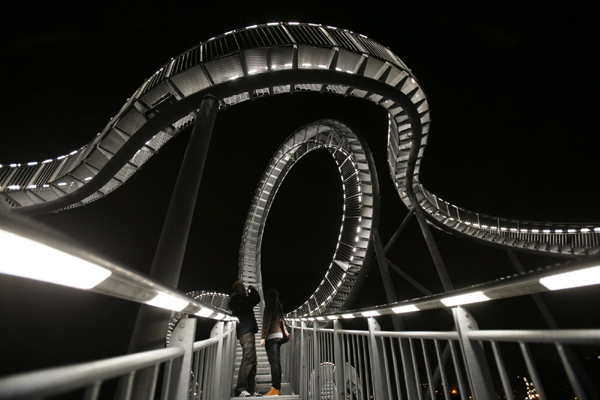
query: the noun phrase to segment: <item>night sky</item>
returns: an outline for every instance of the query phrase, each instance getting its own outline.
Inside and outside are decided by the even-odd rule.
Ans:
[[[90,142],[141,83],[174,56],[197,43],[230,30],[273,21],[313,22],[354,30],[390,47],[414,72],[428,96],[433,123],[421,171],[421,181],[430,191],[461,207],[491,215],[537,221],[570,222],[600,222],[597,202],[599,137],[596,126],[598,102],[598,19],[590,10],[546,10],[528,14],[506,10],[461,12],[407,7],[393,13],[373,3],[373,8],[301,3],[296,9],[258,8],[251,1],[207,7],[206,2],[171,2],[167,5],[110,6],[105,3],[69,7],[65,1],[21,5],[5,15],[2,75],[3,90],[1,163],[39,161],[67,153]],[[293,131],[320,118],[337,118],[364,134],[376,160],[381,189],[381,238],[386,243],[407,213],[394,189],[386,163],[386,113],[368,101],[327,94],[295,93],[244,103],[218,113],[178,289],[184,292],[203,289],[227,292],[236,278],[241,232],[254,190],[272,154]],[[0,275],[0,314],[3,320],[0,339],[0,375],[125,354],[139,305],[90,293]],[[342,188],[333,160],[324,149],[307,156],[294,167],[279,191],[268,220],[262,251],[264,286],[278,288],[286,311],[296,308],[315,290],[331,260],[341,222]],[[88,206],[35,218],[95,249],[106,258],[147,275],[190,131],[171,141],[119,190]],[[467,242],[435,230],[435,236],[456,289],[515,273],[504,251]],[[389,258],[436,294],[443,290],[415,219],[389,254]],[[483,328],[545,328],[543,320],[526,297],[469,307]],[[543,295],[559,324],[563,328],[598,327],[592,304],[600,300],[597,287],[582,290],[587,300],[568,292]],[[356,308],[385,303],[380,275],[374,262]],[[427,317],[412,315],[404,319],[409,330],[452,329],[450,316],[440,313]],[[411,299],[422,295],[394,275],[398,298]],[[561,261],[543,257],[519,256],[527,270]]]

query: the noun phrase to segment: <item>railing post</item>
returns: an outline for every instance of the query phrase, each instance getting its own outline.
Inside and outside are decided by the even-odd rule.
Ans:
[[[387,391],[388,386],[387,383],[387,376],[384,371],[387,369],[385,369],[383,353],[385,350],[382,344],[375,335],[375,331],[380,331],[381,329],[377,321],[373,317],[368,317],[369,341],[369,347],[371,371],[373,380],[374,398],[377,399],[389,399],[390,395]]]
[[[305,329],[306,325],[304,321],[301,322],[300,333],[300,384],[299,392],[300,390],[300,397],[304,399],[308,399],[307,393],[308,373],[306,365],[305,337]]]
[[[219,400],[223,400],[225,398],[221,392],[223,372],[223,342],[224,326],[224,322],[220,321],[215,324],[215,325],[211,331],[211,337],[218,337],[218,342],[216,352],[215,363],[213,367],[214,375],[214,379],[211,385],[216,388],[217,394]],[[227,397],[228,399],[230,397],[228,392]]]
[[[172,339],[172,347],[182,347],[185,351],[184,355],[173,362],[171,371],[172,375],[171,384],[169,390],[169,399],[178,400],[187,400],[189,395],[191,373],[193,357],[193,345],[195,337],[196,325],[196,318],[182,318],[173,330]]]
[[[463,356],[469,379],[473,397],[478,400],[495,398],[493,391],[493,384],[483,345],[480,341],[471,341],[468,336],[469,331],[478,330],[478,324],[469,312],[465,309],[461,307],[456,307],[452,309],[458,333]]]
[[[343,351],[342,340],[343,342],[342,334],[340,331],[342,327],[340,321],[335,319],[333,323],[334,331],[334,351],[335,373],[335,385],[334,400],[344,400],[345,374],[344,375],[345,367],[343,360]]]
[[[317,321],[313,321],[313,358],[314,378],[314,391],[313,395],[316,400],[321,398],[320,371],[320,366],[319,347],[317,331],[317,325],[318,325]]]
[[[224,335],[228,335],[224,341],[223,352],[222,372],[220,384],[220,396],[223,398],[229,398],[231,390],[233,368],[235,343],[231,339],[236,337],[232,333],[234,328],[235,322],[228,322],[224,324]]]

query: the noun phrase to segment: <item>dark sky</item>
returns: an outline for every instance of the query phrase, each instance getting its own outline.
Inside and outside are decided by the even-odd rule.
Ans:
[[[23,5],[6,14],[2,64],[3,88],[1,163],[38,161],[70,152],[91,141],[143,81],[172,57],[201,41],[236,28],[274,21],[316,22],[360,32],[391,48],[414,72],[428,96],[433,122],[420,177],[426,187],[451,203],[487,214],[530,220],[562,222],[600,222],[597,201],[599,139],[596,126],[598,102],[598,18],[585,10],[546,10],[531,14],[506,10],[461,12],[407,7],[393,13],[373,3],[373,8],[303,3],[291,10],[280,7],[258,9],[254,1],[207,7],[205,2],[171,2],[167,5],[133,5],[81,4],[74,9],[65,2],[45,2]],[[237,272],[240,235],[255,187],[270,157],[285,138],[297,128],[321,118],[337,118],[353,126],[366,137],[377,164],[382,194],[381,236],[386,243],[407,212],[394,190],[385,160],[386,112],[366,101],[327,94],[296,94],[276,96],[235,106],[218,114],[180,281],[180,291],[204,289],[228,292]],[[0,345],[2,357],[16,347],[28,354],[11,364],[1,362],[1,374],[124,354],[139,306],[93,294],[0,275],[0,313],[3,321]],[[278,287],[287,311],[301,304],[320,282],[333,254],[341,220],[341,184],[333,161],[324,150],[309,155],[295,166],[280,190],[270,214],[263,245],[264,287]],[[148,274],[189,132],[170,142],[123,186],[104,199],[80,208],[37,218],[88,245],[118,263]],[[460,288],[514,273],[505,252],[466,242],[436,231],[435,236],[455,286]],[[433,292],[443,291],[415,220],[413,220],[389,257]],[[472,307],[483,328],[544,328],[541,316],[529,312],[530,300],[525,298]],[[568,293],[544,296],[562,327],[589,327],[593,309],[581,302],[575,314],[562,305],[574,303],[576,296]],[[374,263],[357,306],[369,306],[385,302],[379,273]],[[396,288],[401,299],[417,298],[420,294],[396,277]],[[521,257],[526,269],[557,262],[543,257]],[[434,322],[413,316],[406,318],[409,329],[427,329]],[[451,329],[451,321],[443,314],[435,329]],[[598,298],[597,289],[588,289],[587,298]],[[62,352],[55,343],[71,346],[72,351]]]

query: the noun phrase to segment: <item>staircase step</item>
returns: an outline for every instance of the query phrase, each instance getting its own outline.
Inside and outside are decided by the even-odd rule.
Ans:
[[[291,387],[290,383],[286,383],[282,382],[281,387],[282,396],[274,396],[273,399],[288,399],[283,396],[294,396],[289,399],[299,399],[298,395],[292,395]],[[267,383],[257,383],[256,390],[262,394],[265,394],[269,392],[271,388],[271,382]],[[235,383],[232,387],[232,399],[237,399],[237,397],[233,397],[235,388]]]
[[[268,384],[272,383],[270,374],[265,374],[267,375],[256,375],[255,380],[257,384]],[[233,379],[234,382],[237,382],[238,375],[236,374],[234,374]]]
[[[282,400],[300,400],[300,399],[299,395],[283,395],[279,396],[274,396],[272,397],[273,399]],[[248,399],[248,397],[243,398],[239,397],[231,397],[231,400],[244,399]],[[270,397],[271,399],[271,396],[269,396]]]
[[[265,366],[258,366],[257,369],[257,375],[269,375],[270,373],[270,367],[268,364]],[[239,364],[234,370],[234,375],[238,376],[237,375],[239,370]]]

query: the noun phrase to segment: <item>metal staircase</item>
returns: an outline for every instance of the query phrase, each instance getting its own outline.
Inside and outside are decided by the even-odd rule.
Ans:
[[[265,347],[260,346],[260,329],[259,332],[256,336],[257,367],[256,384],[256,390],[262,394],[268,393],[271,388],[271,376],[269,363]],[[273,396],[273,398],[288,400],[300,400],[299,396],[292,393],[289,377],[282,375],[281,396]],[[234,369],[232,383],[232,396],[234,396],[242,355],[242,349],[238,341],[236,345]],[[254,309],[256,319],[260,327],[262,327],[262,318],[260,308],[260,306],[256,306]],[[232,399],[238,399],[238,397],[232,397]]]

